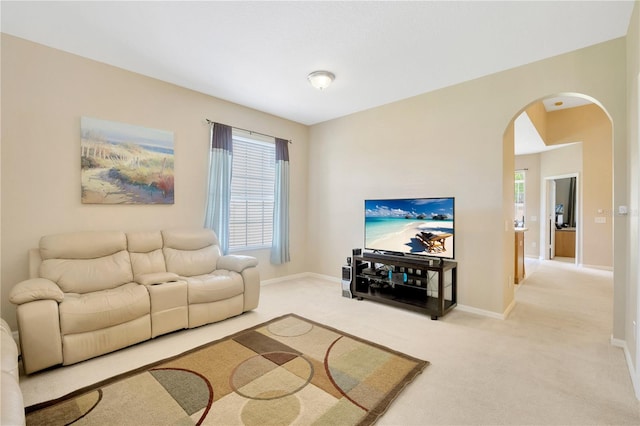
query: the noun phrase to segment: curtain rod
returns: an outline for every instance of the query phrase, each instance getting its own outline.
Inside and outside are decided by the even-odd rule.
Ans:
[[[235,129],[247,132],[250,134],[255,134],[272,138],[277,138],[274,136],[254,131],[233,126],[230,126],[234,129]],[[209,119],[205,119],[208,124],[211,125],[215,124],[215,122]],[[291,145],[293,142],[292,140],[287,140]]]

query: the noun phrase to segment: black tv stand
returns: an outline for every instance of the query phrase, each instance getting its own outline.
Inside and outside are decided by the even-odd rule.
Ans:
[[[457,303],[457,262],[438,258],[434,259],[420,256],[402,255],[366,252],[359,256],[354,256],[352,260],[351,287],[351,294],[359,300],[367,299],[431,315],[431,319],[435,320],[455,307]]]

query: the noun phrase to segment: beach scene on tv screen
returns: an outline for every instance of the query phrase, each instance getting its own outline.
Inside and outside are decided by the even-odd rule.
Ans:
[[[389,252],[413,253],[423,255],[454,258],[454,198],[415,198],[413,199],[373,200],[365,200],[365,249]]]

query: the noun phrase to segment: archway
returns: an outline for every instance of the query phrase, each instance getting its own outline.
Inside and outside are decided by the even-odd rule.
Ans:
[[[585,95],[570,93],[564,93],[537,99],[526,106],[511,120],[514,127],[514,168],[527,168],[533,178],[528,181],[531,185],[526,217],[528,232],[525,253],[528,257],[549,258],[549,245],[553,243],[553,227],[558,225],[563,229],[575,230],[575,253],[576,263],[585,266],[613,270],[613,131],[611,117],[597,100]],[[567,216],[561,213],[565,205],[551,205],[547,183],[551,178],[576,176],[576,208],[574,221],[567,220]],[[522,114],[527,114],[544,145],[536,152],[531,150],[523,154],[518,148],[519,142],[515,123]]]

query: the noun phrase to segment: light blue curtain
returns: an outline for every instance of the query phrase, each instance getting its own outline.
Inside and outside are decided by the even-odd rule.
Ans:
[[[276,138],[276,157],[274,210],[272,247],[270,260],[272,264],[282,264],[290,261],[289,244],[289,164],[288,141],[282,139]]]
[[[214,122],[211,127],[211,147],[209,165],[208,196],[205,220],[205,227],[214,230],[218,237],[221,250],[225,255],[228,251],[229,245],[229,225],[231,190],[232,160],[232,127]]]

